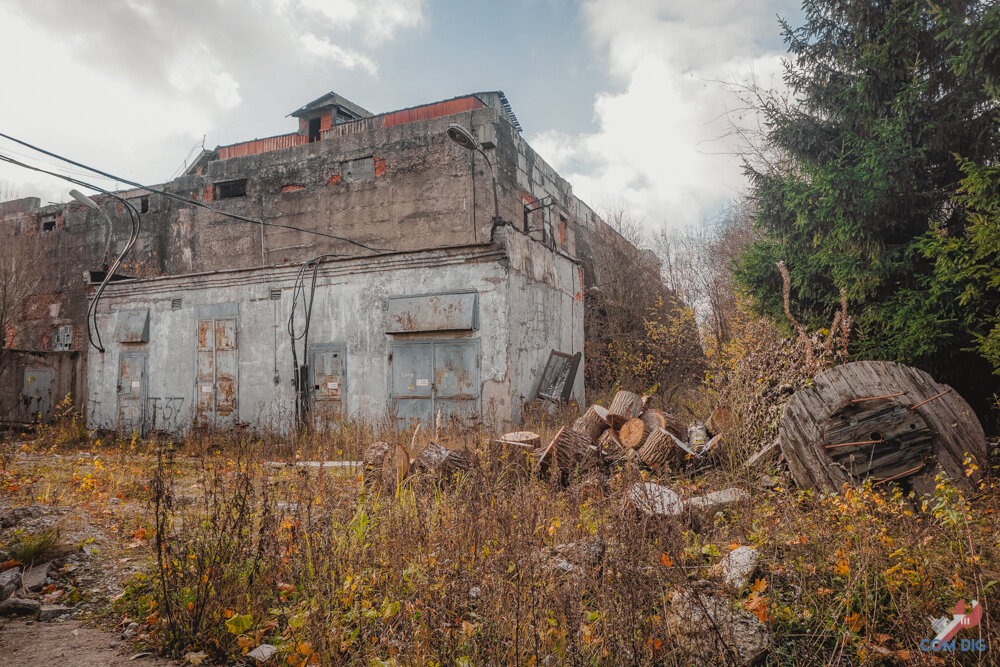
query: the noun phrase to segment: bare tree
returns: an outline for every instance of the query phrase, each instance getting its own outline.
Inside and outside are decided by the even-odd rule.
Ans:
[[[744,198],[731,203],[716,220],[707,222],[695,228],[678,230],[661,227],[652,240],[653,246],[662,263],[663,278],[667,286],[697,313],[699,323],[717,347],[729,341],[732,335],[732,321],[739,311],[738,301],[731,271],[733,262],[754,238],[750,204]]]
[[[4,344],[0,353],[0,374],[4,369],[8,361],[10,349],[16,345],[18,331],[25,321],[25,302],[30,295],[34,294],[40,285],[42,273],[39,269],[42,259],[42,249],[38,239],[32,235],[8,233],[0,245],[0,329],[3,333]]]
[[[659,257],[652,251],[642,248],[648,244],[641,223],[631,217],[624,208],[605,214],[608,225],[601,228],[592,250],[594,272],[587,289],[585,330],[588,387],[599,392],[619,386],[641,391],[655,390],[667,396],[680,387],[696,382],[703,368],[704,358],[693,313],[663,282]]]

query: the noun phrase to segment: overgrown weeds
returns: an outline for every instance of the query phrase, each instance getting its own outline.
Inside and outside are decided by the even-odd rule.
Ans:
[[[58,527],[54,526],[34,532],[16,530],[12,537],[4,547],[9,559],[23,565],[28,568],[46,561],[59,554],[61,550],[59,546],[59,537],[60,533]]]

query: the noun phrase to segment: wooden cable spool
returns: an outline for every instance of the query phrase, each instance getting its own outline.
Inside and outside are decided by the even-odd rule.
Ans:
[[[618,435],[623,446],[628,449],[637,449],[641,447],[653,430],[646,422],[638,418],[628,420],[620,429]]]
[[[628,420],[638,416],[642,410],[642,400],[640,396],[632,392],[626,391],[620,391],[616,393],[608,410],[607,419],[608,424],[613,428],[618,429]]]
[[[591,442],[596,442],[602,433],[608,428],[607,419],[608,410],[601,406],[591,405],[585,413],[574,422],[573,426],[573,430],[584,434],[590,438]]]
[[[938,383],[924,371],[893,362],[863,361],[836,366],[817,375],[812,386],[796,392],[785,406],[779,431],[778,442],[793,478],[800,487],[835,492],[846,483],[856,483],[871,477],[876,483],[901,480],[931,474],[938,463],[958,487],[973,488],[979,478],[978,474],[966,477],[963,459],[966,452],[976,458],[981,468],[986,460],[986,441],[982,427],[969,404],[949,387]]]

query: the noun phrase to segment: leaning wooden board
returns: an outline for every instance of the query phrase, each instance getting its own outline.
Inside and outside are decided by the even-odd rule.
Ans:
[[[864,361],[836,366],[817,375],[812,386],[796,392],[785,407],[780,425],[778,441],[793,477],[800,487],[836,492],[846,483],[858,482],[870,477],[876,482],[903,481],[914,476],[931,474],[939,464],[955,483],[968,488],[979,480],[978,473],[967,478],[963,461],[965,453],[975,456],[981,469],[986,459],[986,442],[983,430],[973,410],[962,397],[948,386],[938,383],[924,371],[892,362]]]

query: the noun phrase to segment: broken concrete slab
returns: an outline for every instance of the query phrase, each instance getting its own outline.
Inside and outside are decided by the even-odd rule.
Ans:
[[[726,585],[738,591],[744,588],[749,582],[750,578],[757,566],[759,559],[759,552],[755,548],[747,546],[741,546],[731,551],[723,557],[721,561],[712,567],[711,572],[714,576],[720,577]]]
[[[675,593],[671,602],[671,609],[666,618],[667,626],[680,648],[687,653],[692,663],[705,664],[720,661],[727,664],[732,661],[744,665],[751,664],[765,654],[770,643],[770,634],[766,626],[754,615],[746,610],[734,608],[732,602],[723,596],[686,589]]]
[[[21,585],[23,589],[31,591],[35,590],[39,590],[45,586],[49,572],[52,567],[52,563],[43,563],[43,564],[35,566],[27,570],[22,576],[21,581]]]
[[[15,597],[6,600],[0,604],[0,616],[29,616],[33,617],[37,615],[42,604],[37,600]]]

